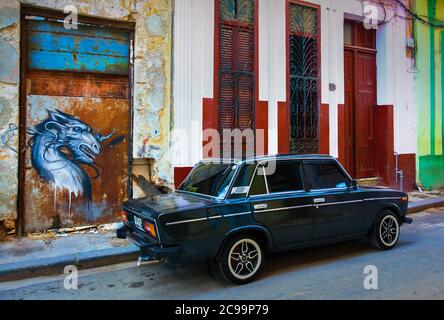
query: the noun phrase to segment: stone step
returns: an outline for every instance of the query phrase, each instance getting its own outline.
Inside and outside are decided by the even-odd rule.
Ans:
[[[370,187],[379,186],[380,184],[380,178],[374,177],[369,177],[371,178],[366,178],[356,179],[357,182],[359,186],[365,186]]]

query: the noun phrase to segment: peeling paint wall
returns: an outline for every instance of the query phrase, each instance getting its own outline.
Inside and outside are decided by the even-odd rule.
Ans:
[[[167,158],[167,153],[169,146],[170,123],[171,51],[171,33],[173,0],[80,0],[76,1],[52,0],[0,0],[0,132],[2,139],[0,143],[0,218],[16,219],[18,181],[18,140],[19,110],[20,18],[20,2],[42,8],[56,9],[62,11],[67,4],[76,6],[79,14],[100,18],[135,22],[136,26],[134,52],[133,127],[133,158],[153,158],[153,179],[158,185],[173,186],[173,170]]]
[[[8,0],[0,0],[0,110],[0,133],[1,137],[0,148],[0,219],[16,219],[16,209],[18,185],[18,155],[16,151],[18,148],[18,131],[14,129],[18,126],[19,82],[20,82],[19,73],[19,46],[20,31],[19,26],[20,16],[19,5],[17,2]]]

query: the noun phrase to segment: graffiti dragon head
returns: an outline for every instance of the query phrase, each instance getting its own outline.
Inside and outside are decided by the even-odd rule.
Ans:
[[[114,134],[114,129],[111,134],[104,136],[96,132],[88,125],[75,116],[64,113],[58,110],[52,111],[48,110],[48,118],[36,126],[34,130],[40,134],[48,136],[46,145],[56,148],[60,148],[64,147],[71,155],[73,162],[88,164],[92,164],[101,151],[101,147],[100,143],[109,138]]]
[[[31,157],[32,165],[43,179],[53,184],[55,188],[66,189],[76,195],[81,194],[85,194],[87,198],[91,198],[91,184],[90,179],[85,170],[78,165],[83,164],[93,167],[98,175],[98,171],[94,164],[95,158],[101,154],[101,143],[113,135],[114,131],[108,135],[104,136],[94,131],[89,125],[82,121],[78,117],[56,110],[54,111],[48,110],[48,117],[40,123],[28,131],[32,136],[29,143],[31,147]]]

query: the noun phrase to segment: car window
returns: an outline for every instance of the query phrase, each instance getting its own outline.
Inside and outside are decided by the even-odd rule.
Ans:
[[[184,191],[208,195],[220,198],[224,197],[229,187],[229,185],[237,169],[237,165],[233,164],[220,163],[199,163],[192,171],[179,188],[179,190]]]
[[[252,196],[256,195],[260,195],[267,194],[267,190],[265,182],[265,178],[264,174],[265,172],[263,166],[259,166],[256,174],[253,180],[251,185],[249,194]]]
[[[256,164],[247,164],[242,166],[239,170],[239,172],[233,186],[231,193],[230,198],[234,199],[241,198],[245,198],[249,190],[249,186],[254,172],[256,167]]]
[[[345,188],[348,186],[349,180],[342,172],[335,163],[330,162],[328,163],[305,163],[304,168],[305,176],[310,189],[313,190],[320,189],[341,188]]]
[[[270,193],[286,192],[295,191],[300,191],[304,189],[302,180],[300,172],[300,161],[276,161],[276,167],[274,173],[266,176]]]

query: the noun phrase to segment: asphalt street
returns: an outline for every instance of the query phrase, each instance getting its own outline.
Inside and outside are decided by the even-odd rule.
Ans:
[[[94,269],[80,271],[77,283],[77,289],[64,289],[65,275],[35,278],[11,282],[0,283],[0,299],[202,299],[371,299],[444,299],[444,208],[429,210],[412,216],[414,220],[413,225],[403,225],[399,244],[394,250],[383,252],[374,250],[364,241],[355,241],[271,255],[267,257],[267,263],[258,279],[253,283],[243,286],[234,286],[208,276],[206,264],[179,267],[163,263],[151,264],[137,267],[135,262],[120,264]],[[365,267],[371,265],[377,269],[377,289],[365,289],[364,284],[367,275],[364,271]]]

